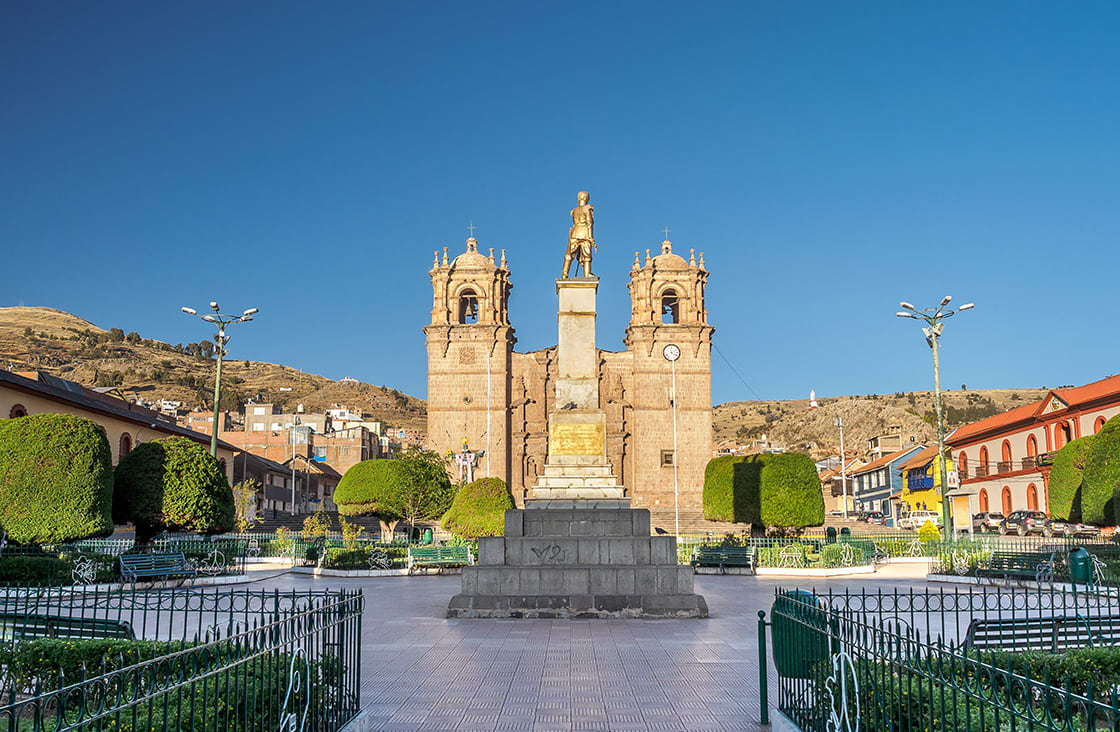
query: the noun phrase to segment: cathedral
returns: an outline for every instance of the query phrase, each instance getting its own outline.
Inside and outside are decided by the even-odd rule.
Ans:
[[[671,525],[676,495],[681,513],[700,514],[704,470],[712,454],[711,354],[713,327],[709,325],[705,304],[706,270],[703,254],[680,257],[667,239],[656,256],[635,254],[628,285],[632,309],[622,353],[596,349],[598,382],[597,408],[606,414],[606,456],[632,507],[650,509],[656,523]],[[498,257],[480,252],[475,237],[466,240],[466,251],[450,260],[446,248],[436,256],[429,273],[434,291],[430,325],[424,328],[428,354],[428,447],[439,452],[482,451],[472,467],[473,477],[496,476],[506,481],[520,508],[537,483],[549,452],[550,417],[566,406],[556,402],[558,347],[518,354],[509,311],[511,276],[504,249]]]

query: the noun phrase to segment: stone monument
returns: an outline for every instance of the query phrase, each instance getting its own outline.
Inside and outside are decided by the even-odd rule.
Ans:
[[[523,508],[506,511],[504,536],[479,539],[478,565],[463,568],[461,593],[450,599],[448,617],[707,617],[705,598],[694,593],[692,568],[678,565],[675,536],[651,536],[649,509],[633,509],[607,458],[605,413],[600,404],[595,337],[597,278],[590,273],[593,239],[593,215],[587,192],[580,192],[573,218],[562,276],[556,283],[559,302],[558,378],[555,385],[555,409],[549,416],[547,461]],[[568,277],[573,256],[583,270],[584,277]]]

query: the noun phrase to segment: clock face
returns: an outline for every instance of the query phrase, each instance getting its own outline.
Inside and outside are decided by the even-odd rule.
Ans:
[[[678,346],[671,344],[664,347],[663,354],[666,359],[671,362],[677,360],[680,356],[680,350]]]

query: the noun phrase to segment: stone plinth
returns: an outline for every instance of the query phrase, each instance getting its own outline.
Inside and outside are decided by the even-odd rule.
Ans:
[[[707,607],[703,597],[694,593],[692,568],[678,565],[675,536],[650,536],[650,517],[648,509],[606,508],[552,508],[506,511],[505,536],[479,539],[478,565],[463,568],[461,593],[450,599],[448,617],[605,617],[670,618],[707,617]]]
[[[556,406],[561,409],[599,409],[598,368],[595,341],[597,277],[558,279],[556,285],[559,300],[558,319],[558,374],[555,388]]]

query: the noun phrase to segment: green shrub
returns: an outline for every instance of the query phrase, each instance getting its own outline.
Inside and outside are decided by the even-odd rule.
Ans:
[[[833,568],[847,566],[861,566],[867,564],[864,550],[862,547],[852,544],[829,544],[822,547],[820,552],[821,562],[824,567],[829,568]],[[852,561],[848,565],[844,561],[845,546],[850,546],[852,553]]]
[[[702,498],[704,518],[713,521],[725,521],[765,526],[788,527],[818,526],[824,523],[824,502],[818,473],[811,459],[806,455],[796,453],[743,456],[722,456],[709,461],[706,471]]]
[[[116,522],[132,521],[136,527],[137,543],[142,544],[162,530],[192,531],[202,534],[214,534],[230,531],[236,522],[233,493],[219,464],[202,445],[184,437],[169,437],[138,445],[119,462],[116,472],[113,499],[113,515]]]
[[[1109,525],[1118,523],[1115,509],[1120,502],[1114,500],[1115,495],[1120,489],[1120,416],[1116,416],[1106,422],[1095,436],[1085,461],[1081,494],[1082,500],[1082,521],[1102,525]]]
[[[443,518],[441,524],[444,529],[456,535],[471,538],[494,536],[502,536],[504,532],[504,517],[507,510],[515,508],[514,501],[506,483],[498,478],[489,477],[476,480],[464,486],[457,492],[450,508]]]
[[[1095,437],[1091,435],[1070,441],[1054,455],[1048,487],[1048,497],[1050,510],[1053,517],[1059,519],[1081,521],[1084,514],[1082,497],[1083,475],[1086,461]]]
[[[918,530],[918,539],[923,543],[935,542],[939,540],[941,536],[940,532],[932,520],[926,520]]]
[[[15,555],[0,558],[0,584],[27,586],[57,586],[68,585],[72,583],[71,569],[68,563],[56,557],[39,555]]]
[[[106,536],[112,533],[111,507],[113,494],[111,455],[107,440],[99,426],[90,420],[69,415],[41,414],[14,419],[0,419],[0,524],[14,541],[27,544],[58,543],[96,536]]]
[[[341,516],[377,516],[383,520],[399,520],[401,515],[395,500],[396,495],[403,490],[407,479],[407,467],[399,461],[388,459],[372,459],[355,464],[344,474],[335,491],[334,498]]]

